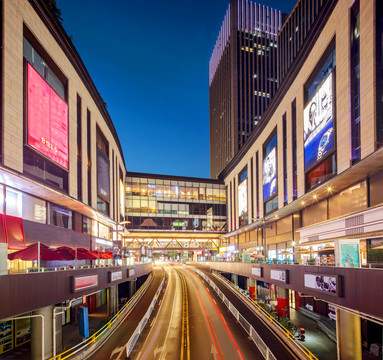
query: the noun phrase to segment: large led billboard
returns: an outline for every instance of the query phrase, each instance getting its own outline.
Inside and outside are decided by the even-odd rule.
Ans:
[[[239,212],[239,216],[241,216],[247,213],[248,212],[247,205],[247,179],[245,179],[238,187],[238,200]]]
[[[110,200],[110,170],[109,172],[110,167],[110,163],[108,158],[105,153],[101,149],[101,148],[97,146],[97,194],[101,196],[104,199],[108,201]]]
[[[30,64],[28,64],[28,70],[27,119],[28,136],[27,141],[28,145],[64,168],[68,170],[68,106]]]
[[[304,144],[305,170],[309,169],[312,166],[333,149],[333,117],[332,94],[332,72],[330,74],[312,98],[304,110]]]
[[[276,147],[274,146],[264,159],[263,162],[263,197],[264,201],[265,201],[276,193],[277,186],[276,181]]]

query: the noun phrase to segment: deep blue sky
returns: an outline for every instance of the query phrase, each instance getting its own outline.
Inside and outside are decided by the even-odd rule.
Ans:
[[[122,146],[128,171],[209,178],[209,114],[208,63],[229,2],[228,0],[196,0],[192,1],[174,0],[161,1],[145,0],[86,1],[72,0],[57,0],[57,6],[61,9],[64,29],[73,37],[73,42],[96,86],[107,104],[107,108],[114,123]],[[291,0],[260,1],[266,5],[289,13],[295,3]]]

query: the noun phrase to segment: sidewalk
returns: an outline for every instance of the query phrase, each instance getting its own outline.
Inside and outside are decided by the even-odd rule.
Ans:
[[[290,318],[295,325],[299,328],[305,328],[305,341],[300,342],[311,351],[318,359],[335,360],[337,359],[337,345],[324,334],[318,326],[316,321],[309,318],[303,315],[294,309],[290,307]]]

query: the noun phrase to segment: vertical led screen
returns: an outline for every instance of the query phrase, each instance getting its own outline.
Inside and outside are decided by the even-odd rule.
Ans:
[[[27,119],[28,137],[27,141],[28,145],[64,168],[68,170],[68,106],[57,94],[30,64],[28,64],[28,72]]]
[[[248,212],[247,205],[247,179],[245,179],[238,187],[238,200],[239,212],[239,216],[241,216],[247,213]]]
[[[108,201],[110,200],[110,177],[109,168],[110,166],[108,158],[102,150],[97,145],[97,190],[98,194],[104,199]]]
[[[277,166],[276,161],[276,156],[277,134],[272,138],[265,148],[265,157],[263,161],[263,200],[265,201],[271,197],[276,193],[277,189],[276,175],[277,171],[276,170]]]
[[[125,215],[125,190],[124,185],[122,179],[119,180],[120,198],[120,202],[119,200],[120,206],[120,215],[123,216]]]
[[[305,170],[308,169],[324,157],[326,153],[333,149],[333,118],[332,95],[332,73],[329,75],[318,90],[314,95],[304,110],[304,144]]]

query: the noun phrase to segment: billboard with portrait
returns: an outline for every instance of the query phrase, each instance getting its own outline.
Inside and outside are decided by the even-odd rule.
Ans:
[[[238,187],[238,202],[239,212],[239,216],[241,216],[247,213],[248,212],[247,205],[247,179],[245,179]]]
[[[323,158],[328,152],[332,150],[334,146],[333,139],[333,113],[332,90],[333,76],[331,72],[304,109],[304,143],[305,171]]]
[[[334,275],[307,274],[304,274],[304,287],[316,290],[323,292],[326,292],[332,294],[338,294],[339,296],[339,291],[338,276]]]
[[[68,169],[68,105],[61,98],[40,75],[29,63],[27,67],[28,76],[27,113],[27,144],[37,151],[65,169]]]
[[[99,146],[97,146],[97,194],[103,198],[108,201],[110,200],[110,176],[109,172],[110,164],[109,160],[105,153],[103,152]]]
[[[265,201],[276,193],[277,188],[276,177],[276,147],[273,147],[271,151],[268,154],[263,161],[263,197],[264,201]]]

